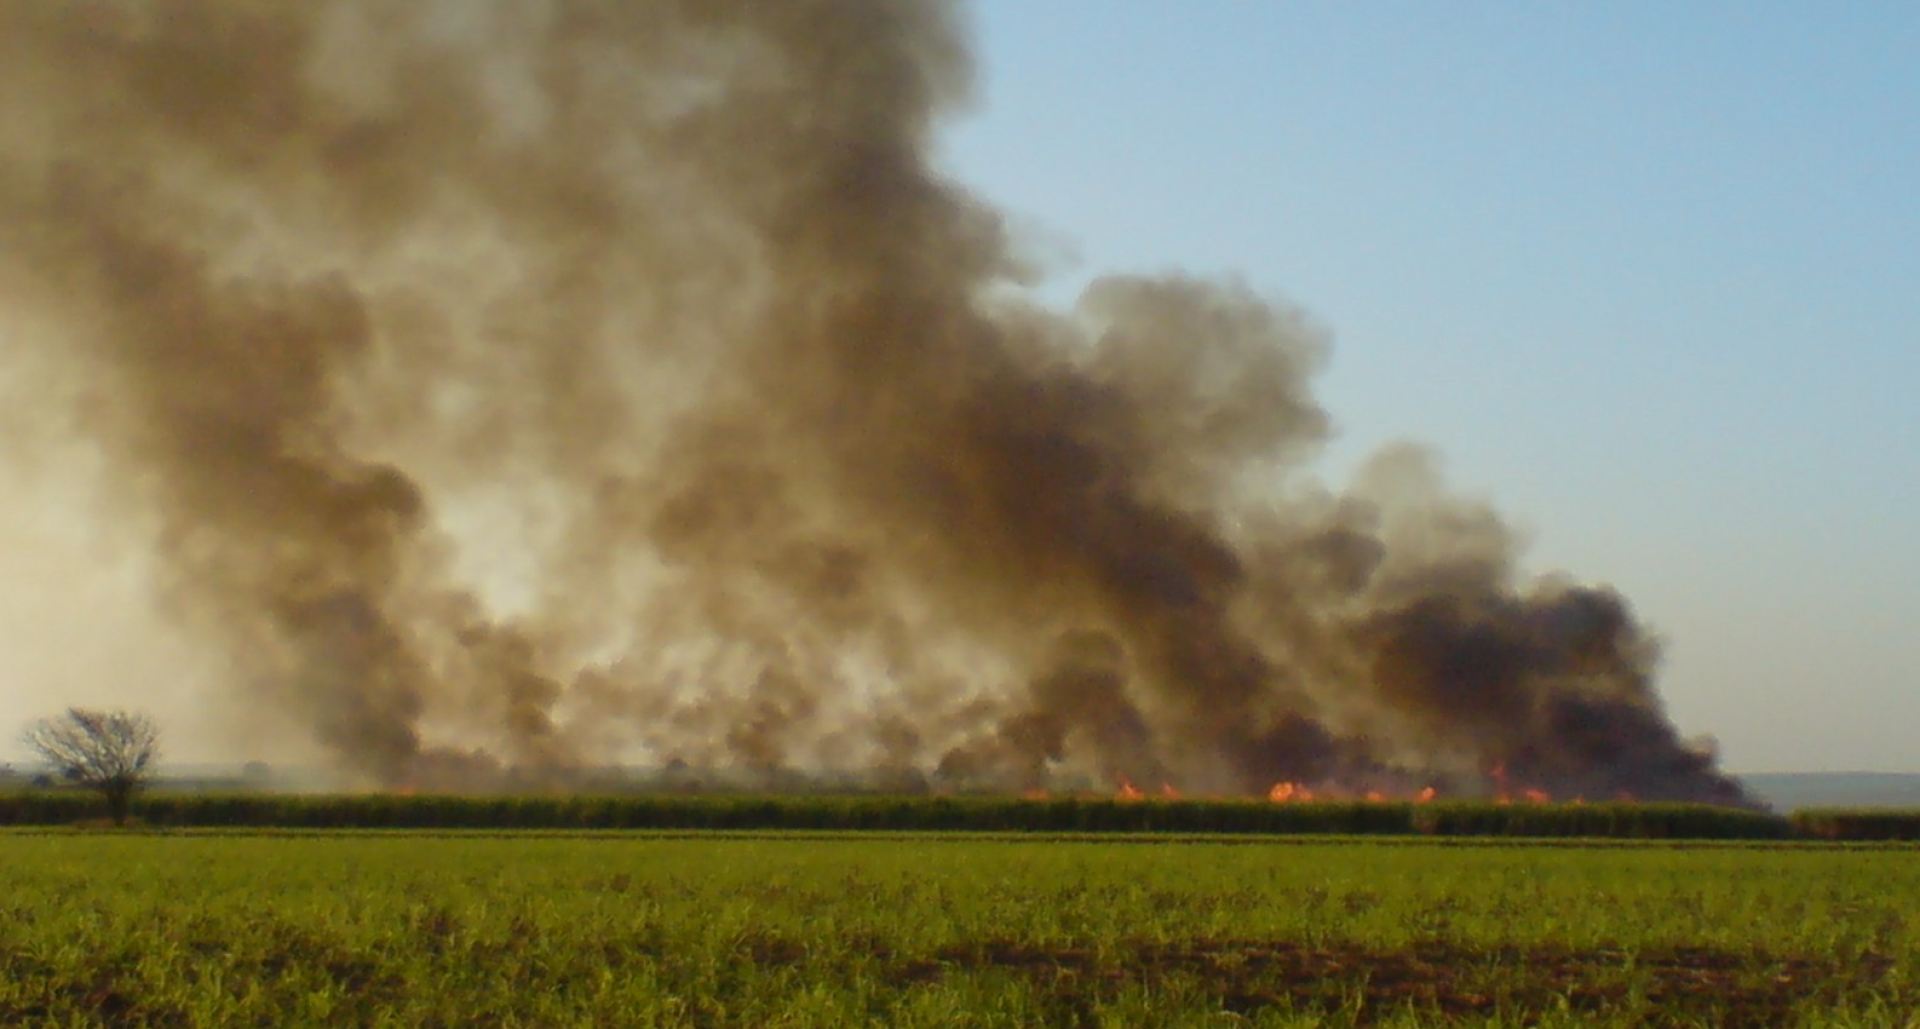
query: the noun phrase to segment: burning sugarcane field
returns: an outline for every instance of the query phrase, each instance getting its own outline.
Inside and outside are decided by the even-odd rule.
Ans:
[[[1919,321],[1896,254],[1920,132],[1874,123],[1872,149],[1843,134],[1912,64],[1873,55],[1920,30],[1920,13],[1758,22],[1727,11],[1524,12],[1471,1],[1453,23],[1396,1],[1376,23],[1325,5],[884,0],[21,0],[0,8],[0,716],[26,725],[0,765],[0,1026],[1429,1026],[1920,1027],[1920,789],[1911,790],[1916,552],[1900,432],[1920,349],[1883,340]],[[1435,448],[1402,438],[1430,414],[1469,471],[1527,499],[1514,505],[1454,484]],[[1047,217],[1088,235],[1090,259],[1250,270],[1079,274]],[[1739,769],[1855,769],[1851,793]],[[1254,276],[1297,279],[1310,313]],[[1816,370],[1798,348],[1851,339]]]

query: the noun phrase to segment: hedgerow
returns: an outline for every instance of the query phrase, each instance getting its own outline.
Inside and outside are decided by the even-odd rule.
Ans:
[[[1794,834],[1809,839],[1860,841],[1920,841],[1920,810],[1867,809],[1812,809],[1795,812],[1790,819]]]
[[[933,831],[1404,835],[1654,839],[1920,839],[1920,814],[1810,812],[1788,820],[1769,814],[1700,805],[1627,803],[1547,804],[1322,802],[1278,804],[1256,800],[1135,800],[1070,797],[1043,799],[973,796],[760,796],[712,795],[504,796],[357,794],[295,795],[160,792],[144,795],[134,805],[134,817],[153,827],[361,829]],[[64,825],[99,817],[103,810],[92,794],[55,789],[0,795],[0,825]]]

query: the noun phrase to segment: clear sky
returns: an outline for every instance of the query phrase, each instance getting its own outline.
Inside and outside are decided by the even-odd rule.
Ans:
[[[946,166],[1013,212],[1063,297],[1099,272],[1175,270],[1233,276],[1309,309],[1336,339],[1321,393],[1343,433],[1327,464],[1335,476],[1379,443],[1413,437],[1441,449],[1456,485],[1491,499],[1530,535],[1529,565],[1616,584],[1668,641],[1663,690],[1683,731],[1717,734],[1733,770],[1920,770],[1920,60],[1920,8],[1909,4],[1267,2],[1263,0],[983,0],[973,9],[983,76],[977,108],[946,138]]]

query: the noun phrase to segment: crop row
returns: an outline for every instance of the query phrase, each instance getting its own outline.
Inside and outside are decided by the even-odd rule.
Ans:
[[[0,1026],[133,1027],[654,1026],[677,1029],[1167,1026],[1365,1029],[1700,1029],[1911,1029],[1920,1004],[1920,866],[1906,850],[1871,847],[1682,846],[1382,846],[1313,838],[1215,837],[1169,846],[907,834],[183,833],[50,833],[0,833]]]
[[[1652,839],[1920,839],[1920,813],[1803,812],[1789,819],[1762,813],[1697,805],[1635,803],[1545,804],[1324,802],[1278,804],[1258,801],[976,797],[641,795],[606,796],[314,795],[155,793],[136,799],[133,815],[150,826],[212,828],[609,830],[628,829],[704,830],[923,831],[1421,835]],[[99,818],[103,811],[94,796],[74,789],[0,794],[0,826],[64,825]]]

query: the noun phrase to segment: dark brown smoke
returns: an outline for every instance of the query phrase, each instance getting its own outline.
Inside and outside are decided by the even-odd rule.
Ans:
[[[1029,300],[999,216],[928,162],[939,121],[967,100],[969,71],[958,9],[930,0],[325,0],[75,0],[0,5],[0,280],[9,309],[31,314],[33,358],[75,369],[86,394],[65,414],[101,449],[126,524],[154,525],[161,605],[229,657],[234,696],[295,715],[344,767],[375,782],[453,784],[566,775],[609,762],[846,774],[1008,788],[1129,778],[1201,791],[1260,792],[1280,778],[1351,787],[1438,783],[1472,793],[1504,780],[1568,792],[1740,801],[1738,789],[1674,732],[1651,682],[1656,646],[1612,590],[1519,576],[1510,535],[1493,513],[1449,495],[1417,451],[1385,453],[1345,492],[1318,485],[1307,471],[1329,429],[1309,386],[1326,344],[1299,314],[1231,283],[1114,277],[1062,312]]]

